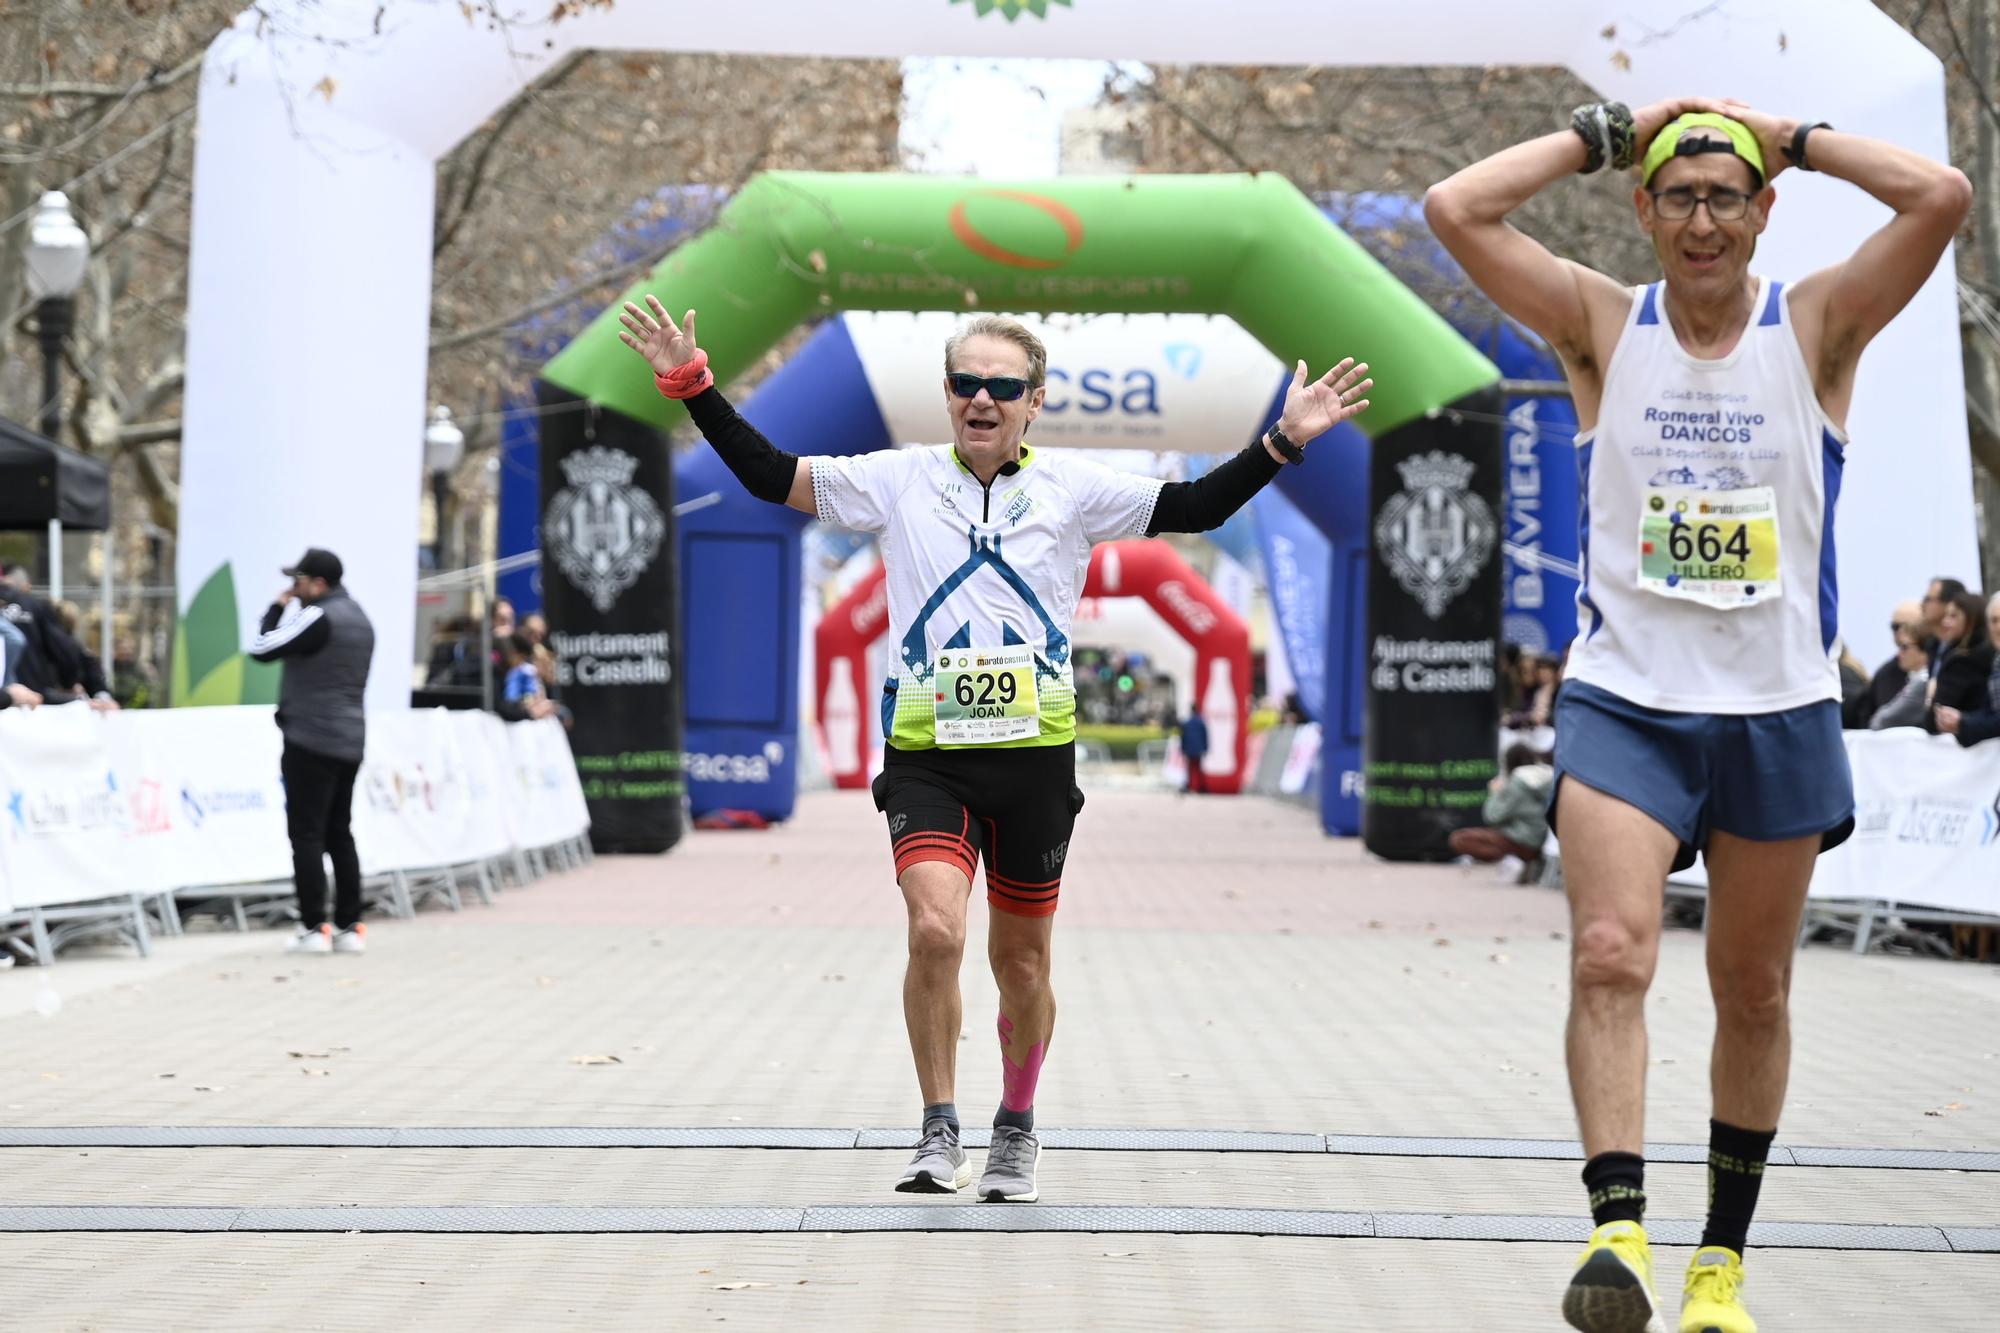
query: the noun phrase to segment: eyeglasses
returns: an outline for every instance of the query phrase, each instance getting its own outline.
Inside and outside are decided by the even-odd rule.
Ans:
[[[1657,213],[1666,220],[1684,220],[1692,217],[1697,204],[1706,204],[1712,219],[1719,221],[1737,220],[1745,216],[1750,196],[1736,190],[1724,188],[1715,189],[1704,195],[1698,195],[1686,187],[1676,187],[1662,191],[1650,191]]]
[[[1028,381],[1015,377],[986,377],[964,372],[953,372],[946,377],[955,396],[967,399],[975,398],[983,387],[992,399],[999,402],[1013,401],[1022,397],[1028,387]]]

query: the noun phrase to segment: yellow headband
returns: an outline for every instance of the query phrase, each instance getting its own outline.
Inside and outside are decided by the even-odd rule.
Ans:
[[[1754,133],[1742,123],[1716,113],[1688,113],[1669,123],[1652,140],[1645,154],[1642,167],[1642,182],[1648,184],[1662,165],[1675,155],[1684,155],[1680,147],[1683,136],[1694,128],[1718,129],[1726,138],[1729,146],[1727,150],[1718,147],[1693,151],[1728,151],[1746,162],[1756,175],[1756,186],[1761,189],[1766,177],[1761,149]]]

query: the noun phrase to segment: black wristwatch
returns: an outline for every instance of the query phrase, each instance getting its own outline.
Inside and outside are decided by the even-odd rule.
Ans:
[[[1304,460],[1303,448],[1290,440],[1283,432],[1280,426],[1274,423],[1268,432],[1268,439],[1272,447],[1278,451],[1291,465],[1301,465]]]
[[[1795,132],[1789,144],[1784,147],[1784,154],[1790,163],[1802,171],[1817,171],[1807,160],[1806,146],[1808,134],[1817,129],[1834,129],[1827,121],[1807,124],[1801,124]]]

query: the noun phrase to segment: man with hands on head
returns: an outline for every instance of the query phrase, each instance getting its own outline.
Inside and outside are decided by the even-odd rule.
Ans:
[[[1500,309],[1537,331],[1562,357],[1576,410],[1583,489],[1579,632],[1558,708],[1553,823],[1561,840],[1574,929],[1567,1052],[1595,1230],[1564,1295],[1565,1318],[1590,1333],[1663,1331],[1643,1224],[1643,1109],[1647,1065],[1644,1003],[1657,957],[1665,875],[1705,851],[1710,885],[1706,959],[1715,1006],[1708,1220],[1684,1285],[1682,1333],[1754,1333],[1739,1295],[1745,1239],[1788,1081],[1790,959],[1815,855],[1852,831],[1853,791],[1839,731],[1832,523],[1847,442],[1843,432],[1861,352],[1929,278],[1970,206],[1970,186],[1961,172],[1885,142],[1717,99],[1683,97],[1632,111],[1617,102],[1578,107],[1568,129],[1503,150],[1430,189],[1425,212],[1438,238]],[[1641,172],[1632,196],[1639,227],[1651,238],[1664,280],[1632,289],[1549,250],[1508,223],[1508,214],[1559,179],[1609,168]],[[1751,274],[1750,259],[1780,196],[1772,182],[1792,167],[1850,181],[1894,214],[1846,260],[1787,284]]]
[[[800,457],[781,451],[741,419],[717,389],[696,341],[694,310],[677,325],[654,296],[624,306],[622,339],[646,359],[663,394],[683,401],[699,429],[753,496],[881,537],[892,636],[901,660],[881,702],[885,766],[872,791],[887,824],[909,927],[904,1012],[924,1108],[918,1150],[895,1188],[904,1192],[949,1193],[971,1182],[955,1102],[955,1065],[963,1011],[958,981],[972,878],[983,857],[989,908],[989,959],[999,990],[1003,1094],[977,1196],[985,1202],[1032,1202],[1038,1198],[1033,1103],[1056,1012],[1050,981],[1053,914],[1082,794],[1074,782],[1075,709],[1068,634],[1094,543],[1119,537],[1206,530],[1222,523],[1321,432],[1367,408],[1367,367],[1346,359],[1315,381],[1299,361],[1276,428],[1197,481],[1173,483],[1114,471],[1061,450],[1035,449],[1025,438],[1044,401],[1047,358],[1041,340],[1016,320],[974,317],[946,342],[941,387],[952,443],[845,457]]]

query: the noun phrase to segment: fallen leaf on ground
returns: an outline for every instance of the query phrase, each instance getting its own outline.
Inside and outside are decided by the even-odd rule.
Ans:
[[[1433,947],[1449,947],[1451,942],[1449,939],[1441,937],[1433,940]]]
[[[193,1090],[197,1092],[219,1092],[226,1091],[226,1085],[194,1085]]]
[[[1133,1251],[1131,1252],[1104,1252],[1101,1257],[1110,1258],[1115,1258],[1138,1257],[1142,1252]]]
[[[571,1063],[586,1066],[622,1064],[622,1060],[614,1055],[599,1054],[595,1055],[580,1055],[571,1057]]]
[[[330,1076],[331,1070],[320,1068],[301,1067],[301,1074],[307,1076],[323,1077]]]
[[[321,1059],[330,1058],[331,1052],[310,1052],[291,1050],[286,1053],[291,1057],[297,1059]]]
[[[773,1284],[763,1282],[747,1282],[740,1282],[717,1284],[714,1289],[720,1291],[734,1291],[767,1288]]]

